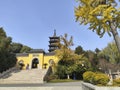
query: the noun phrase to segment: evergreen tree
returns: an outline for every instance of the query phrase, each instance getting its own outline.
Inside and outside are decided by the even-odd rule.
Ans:
[[[31,48],[27,46],[20,43],[16,43],[15,42],[11,43],[10,47],[10,51],[14,53],[23,53],[27,52],[31,50]]]
[[[79,55],[82,54],[86,53],[85,52],[81,46],[79,46],[75,48],[75,53]]]
[[[32,49],[30,47],[23,45],[20,51],[20,53],[22,53],[30,51]]]
[[[3,28],[0,28],[0,72],[2,72],[16,65],[17,58],[16,60],[15,54],[11,53],[10,50],[10,45],[12,41],[11,37],[7,37],[7,36]]]
[[[16,53],[20,53],[21,50],[23,46],[22,44],[13,42],[12,44],[11,42],[11,52]]]

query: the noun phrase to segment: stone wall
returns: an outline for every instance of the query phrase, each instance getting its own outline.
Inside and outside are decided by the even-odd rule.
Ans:
[[[96,86],[89,83],[86,83],[82,82],[82,90],[120,90],[120,87],[113,87],[111,86],[112,87],[103,86],[105,87],[101,86]]]
[[[12,72],[18,69],[15,67],[13,67],[1,73],[0,74],[0,78],[2,78]]]

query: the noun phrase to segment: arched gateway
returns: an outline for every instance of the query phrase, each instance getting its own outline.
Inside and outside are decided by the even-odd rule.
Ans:
[[[32,61],[31,69],[32,67],[32,69],[37,68],[38,68],[39,61],[38,58],[34,58]]]

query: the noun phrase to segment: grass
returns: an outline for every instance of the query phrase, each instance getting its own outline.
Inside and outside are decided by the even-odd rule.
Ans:
[[[55,80],[51,80],[47,83],[56,83],[69,82],[76,82],[81,80],[79,80],[67,79],[53,79]]]

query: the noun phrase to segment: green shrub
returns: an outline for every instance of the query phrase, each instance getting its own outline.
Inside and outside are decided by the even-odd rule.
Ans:
[[[58,76],[54,74],[51,74],[51,75],[47,77],[47,82],[49,82],[51,80],[58,79]]]
[[[88,71],[84,73],[83,76],[83,80],[86,82],[93,83],[93,78],[95,74],[94,72]]]
[[[103,85],[106,85],[109,81],[109,77],[105,74],[97,73],[94,75],[93,82],[95,85],[99,85],[97,84],[101,85],[99,84]]]
[[[116,79],[113,80],[113,85],[116,86],[120,86],[120,78]]]
[[[86,83],[87,82],[97,85],[105,85],[109,82],[109,78],[106,74],[100,73],[96,73],[89,71],[88,71],[83,74],[83,79]]]

